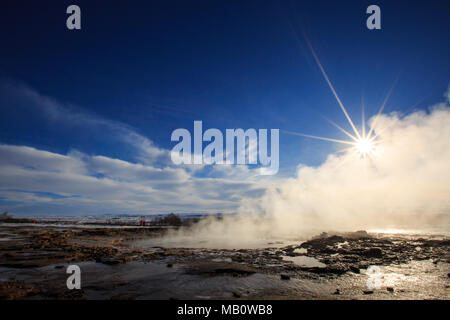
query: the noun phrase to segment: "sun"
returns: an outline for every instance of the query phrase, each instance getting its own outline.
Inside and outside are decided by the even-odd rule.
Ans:
[[[333,138],[329,138],[305,134],[291,131],[281,130],[283,132],[289,134],[311,138],[333,142],[347,145],[346,148],[338,150],[337,152],[343,152],[353,154],[359,154],[361,159],[371,159],[375,156],[379,156],[378,147],[382,141],[378,134],[375,132],[377,121],[380,117],[396,83],[395,81],[386,96],[377,114],[374,118],[367,133],[366,132],[366,122],[364,112],[364,104],[362,101],[362,114],[361,131],[358,130],[355,125],[338,95],[309,40],[305,37],[305,39],[316,62],[321,72],[336,100],[340,108],[344,114],[353,131],[352,133],[346,130],[334,122],[328,119],[325,119],[351,139],[345,140]]]
[[[356,150],[363,156],[373,153],[374,149],[374,145],[372,141],[366,138],[362,138],[358,140],[355,145]]]

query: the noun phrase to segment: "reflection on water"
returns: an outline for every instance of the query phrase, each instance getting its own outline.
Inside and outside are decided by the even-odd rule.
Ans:
[[[450,225],[444,226],[446,225],[442,225],[437,227],[429,227],[418,229],[410,229],[394,228],[374,229],[370,229],[366,231],[370,233],[380,234],[403,235],[407,235],[411,236],[416,235],[441,236],[450,236]]]
[[[325,264],[312,257],[304,256],[297,256],[293,257],[289,256],[282,256],[283,260],[287,261],[291,261],[295,263],[296,265],[313,268],[316,267],[321,268],[326,266]]]

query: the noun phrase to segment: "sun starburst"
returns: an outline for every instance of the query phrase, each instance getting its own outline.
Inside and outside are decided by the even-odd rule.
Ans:
[[[334,96],[340,108],[344,114],[353,132],[352,134],[332,121],[327,119],[331,124],[348,136],[351,140],[344,140],[317,136],[282,130],[284,132],[288,134],[296,135],[327,141],[349,145],[352,146],[339,151],[341,152],[346,152],[351,151],[354,153],[359,154],[361,158],[366,158],[376,154],[376,148],[379,143],[379,138],[375,132],[377,122],[391,94],[395,83],[390,89],[370,127],[367,134],[366,131],[364,109],[364,104],[362,104],[362,125],[361,132],[357,129],[336,91],[320,61],[314,49],[308,39],[304,37],[318,66],[322,74]]]
[[[373,152],[374,148],[373,144],[369,139],[363,138],[357,142],[355,146],[358,152],[363,156],[365,156]]]

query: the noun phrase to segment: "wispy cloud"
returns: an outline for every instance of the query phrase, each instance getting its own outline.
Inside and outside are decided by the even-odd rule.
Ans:
[[[69,103],[63,103],[51,97],[39,93],[26,85],[8,80],[4,79],[0,81],[0,96],[7,96],[11,100],[16,100],[16,107],[22,108],[23,114],[27,114],[27,110],[33,109],[39,111],[43,118],[54,126],[79,129],[88,129],[93,132],[100,133],[102,137],[119,142],[135,149],[140,160],[146,162],[154,162],[158,161],[167,165],[170,158],[168,151],[158,147],[152,141],[136,131],[135,129],[121,122],[105,118],[87,111],[87,110]]]

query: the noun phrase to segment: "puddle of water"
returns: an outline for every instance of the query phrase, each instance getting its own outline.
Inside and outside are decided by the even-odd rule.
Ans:
[[[291,261],[295,264],[300,266],[309,267],[317,267],[321,268],[326,266],[325,264],[312,257],[304,256],[297,256],[293,257],[287,256],[282,256],[283,260],[287,261]]]
[[[212,259],[211,261],[216,262],[232,262],[232,259],[230,258],[214,258],[216,259]]]
[[[0,241],[17,241],[24,240],[24,238],[22,238],[8,237],[10,238],[6,237],[4,238],[0,238]]]

